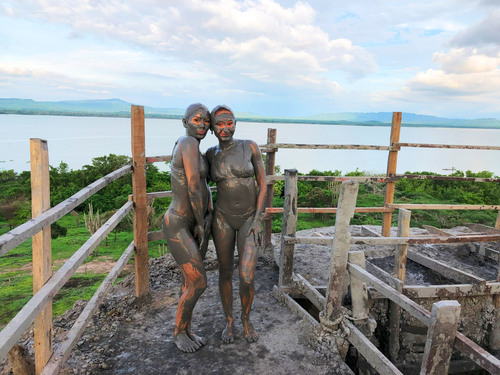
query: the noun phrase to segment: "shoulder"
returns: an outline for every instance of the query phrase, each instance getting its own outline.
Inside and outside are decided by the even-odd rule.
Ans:
[[[193,145],[198,146],[199,144],[197,140],[193,137],[184,135],[178,139],[177,143],[182,146],[191,146]]]
[[[252,140],[244,140],[240,141],[242,142],[245,148],[246,149],[251,150],[253,154],[260,154],[260,149],[256,142]]]

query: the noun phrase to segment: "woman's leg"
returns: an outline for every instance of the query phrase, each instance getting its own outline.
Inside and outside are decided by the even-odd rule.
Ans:
[[[226,318],[226,326],[222,334],[222,340],[226,343],[234,342],[234,321],[232,311],[233,300],[232,289],[232,280],[234,256],[235,232],[226,221],[224,215],[216,208],[214,213],[214,217],[212,223],[212,233],[217,255],[219,267],[219,290],[224,313]]]
[[[204,343],[203,339],[195,335],[191,335],[190,329],[193,310],[199,298],[206,288],[207,282],[206,275],[201,258],[198,247],[191,231],[191,225],[189,220],[175,214],[171,214],[167,211],[165,218],[165,223],[164,232],[166,236],[167,245],[171,253],[179,266],[184,279],[183,291],[178,303],[174,336],[174,342],[181,351],[188,352],[193,352],[199,349]]]
[[[245,337],[249,343],[257,341],[259,337],[250,320],[250,314],[255,292],[254,276],[258,258],[258,247],[255,241],[255,236],[251,235],[247,235],[250,226],[253,220],[253,214],[238,230],[237,243],[240,261],[239,262],[239,289],[242,308],[241,316]]]

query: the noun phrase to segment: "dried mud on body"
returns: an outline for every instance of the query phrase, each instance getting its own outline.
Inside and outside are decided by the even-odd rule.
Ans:
[[[207,271],[208,287],[196,306],[193,318],[193,331],[208,340],[207,344],[195,353],[181,353],[173,343],[174,323],[180,288],[180,273],[172,257],[168,255],[150,261],[150,292],[147,297],[136,299],[134,295],[133,273],[116,285],[101,305],[65,365],[62,374],[246,374],[254,373],[265,374],[353,374],[334,351],[320,352],[315,350],[313,328],[273,297],[273,288],[278,282],[278,271],[271,253],[261,253],[256,272],[256,294],[251,315],[252,321],[260,336],[256,343],[247,343],[244,337],[239,316],[241,311],[238,290],[238,271],[236,267],[233,279],[234,293],[234,313],[237,338],[233,344],[224,344],[220,338],[225,322],[218,290],[218,275],[214,249],[211,243],[205,264]],[[83,309],[85,303],[79,303],[58,322],[61,335],[72,326],[70,320],[77,318],[77,310]],[[236,255],[235,268],[238,259]]]

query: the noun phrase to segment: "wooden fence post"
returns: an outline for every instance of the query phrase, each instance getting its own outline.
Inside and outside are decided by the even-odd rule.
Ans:
[[[149,291],[148,253],[147,226],[147,206],[146,185],[145,162],[145,130],[144,107],[131,105],[131,124],[132,158],[133,170],[132,179],[134,210],[134,218],[133,225],[135,249],[135,286],[136,296],[140,297]]]
[[[400,337],[399,333],[400,329],[401,309],[398,304],[390,301],[390,329],[389,352],[391,361],[396,362],[400,347]],[[396,246],[394,262],[394,276],[400,280],[397,286],[397,289],[401,294],[405,279],[408,244],[401,244]],[[398,237],[408,237],[410,228],[411,211],[404,209],[399,209],[398,222]]]
[[[321,323],[335,325],[341,316],[341,309],[343,294],[343,289],[351,238],[349,231],[350,220],[354,214],[359,184],[354,181],[344,181],[341,186],[336,217],[332,256],[329,282],[327,290],[325,309],[320,315]]]
[[[495,318],[494,325],[489,337],[489,344],[491,350],[500,351],[500,295],[493,295],[493,304],[495,308],[494,312]],[[500,282],[500,256],[498,260],[497,278],[497,282]]]
[[[285,193],[284,208],[282,226],[282,232],[279,268],[279,287],[286,287],[291,286],[293,282],[292,278],[294,258],[294,243],[289,244],[285,242],[285,236],[290,236],[295,237],[297,220],[297,198],[298,194],[297,187],[297,170],[293,169],[285,169]]]
[[[271,237],[272,233],[272,216],[264,222],[264,249],[272,249]],[[276,152],[277,148],[276,150],[266,152],[266,176],[274,175],[275,163]],[[274,180],[267,183],[266,202],[264,207],[273,207]],[[267,138],[267,144],[276,144],[276,136],[277,130],[269,128]]]
[[[496,221],[495,226],[496,229],[500,229],[500,212],[499,210]]]
[[[440,301],[433,304],[431,312],[431,323],[428,330],[420,374],[423,375],[437,375],[448,374],[449,364],[451,357],[460,316],[461,305],[456,301]]]
[[[41,214],[50,208],[50,189],[48,147],[46,140],[32,138],[30,141],[31,187],[31,198],[32,216],[33,218]],[[33,277],[33,294],[39,291],[42,287],[52,275],[51,254],[51,231],[50,224],[32,237]],[[35,363],[36,375],[40,374],[52,354],[52,302],[49,302],[34,322]]]
[[[390,146],[392,146],[399,141],[400,137],[402,114],[401,112],[393,112],[391,127],[390,142]],[[387,167],[387,175],[388,177],[396,175],[398,150],[389,151]],[[382,236],[390,237],[390,233],[392,216],[392,212],[386,212],[383,214],[382,231]],[[394,198],[395,182],[388,182],[386,185],[384,205],[386,208],[388,204],[393,203]]]

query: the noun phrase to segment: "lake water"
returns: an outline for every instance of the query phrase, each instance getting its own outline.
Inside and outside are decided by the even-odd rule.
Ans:
[[[131,155],[130,119],[120,118],[14,115],[0,115],[0,170],[13,169],[18,172],[29,169],[29,138],[42,138],[48,140],[50,165],[57,167],[62,160],[73,170],[91,163],[92,158],[110,154]],[[389,145],[390,127],[376,127],[304,124],[273,124],[240,122],[237,126],[236,138],[255,140],[259,144],[265,144],[267,139],[267,128],[277,128],[277,143]],[[324,150],[301,150],[279,149],[275,162],[282,168],[295,168],[305,173],[313,169],[322,170],[341,170],[344,174],[356,169],[376,173],[385,173],[388,151]],[[500,151],[480,150],[458,150],[415,148],[404,148],[399,152],[397,173],[408,171],[426,171],[449,173],[443,169],[457,168],[464,171],[469,170],[476,171],[489,170],[500,176]],[[500,130],[481,129],[429,128],[412,128],[402,127],[400,142],[484,145],[500,146]],[[146,156],[169,155],[176,140],[185,132],[180,120],[156,119],[146,119]],[[218,141],[210,132],[200,145],[203,152]],[[163,163],[157,165],[163,169]]]

